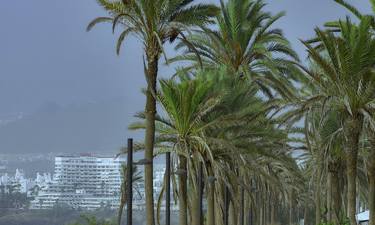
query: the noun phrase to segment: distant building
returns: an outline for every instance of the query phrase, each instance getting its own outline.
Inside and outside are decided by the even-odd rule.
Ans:
[[[108,207],[115,209],[119,207],[120,201],[120,192],[122,180],[121,169],[126,162],[125,158],[121,157],[105,157],[86,155],[75,156],[61,156],[55,157],[55,172],[52,180],[45,182],[48,177],[37,175],[37,181],[48,185],[44,187],[41,187],[31,204],[30,209],[49,209],[58,204],[66,205],[71,207],[90,210],[102,207]],[[157,197],[162,188],[164,172],[165,168],[164,165],[155,165],[154,182],[154,193]],[[133,194],[134,209],[144,209],[144,187],[142,182],[136,185],[137,191]],[[143,167],[140,167],[140,171],[143,172]]]
[[[107,206],[114,208],[119,206],[119,193],[121,185],[121,165],[126,161],[122,158],[108,157],[99,157],[88,155],[81,155],[79,156],[61,156],[55,157],[55,172],[52,180],[47,187],[41,189],[31,204],[31,209],[42,209],[51,208],[57,204],[63,204],[68,205],[74,208],[79,208],[92,209]],[[37,176],[37,180],[42,179]]]
[[[0,187],[2,187],[2,191],[6,192],[7,193],[12,192],[12,193],[16,192],[23,193],[27,193],[29,189],[33,188],[36,184],[32,179],[29,179],[25,178],[24,174],[21,170],[17,169],[14,176],[10,176],[6,173],[1,176],[0,177]]]

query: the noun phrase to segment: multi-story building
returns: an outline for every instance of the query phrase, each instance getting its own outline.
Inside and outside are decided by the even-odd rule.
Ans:
[[[7,193],[13,192],[26,193],[37,184],[34,180],[26,178],[24,174],[21,170],[17,169],[14,176],[10,176],[6,173],[0,176],[0,184],[1,190]],[[48,173],[43,175],[48,176]]]
[[[54,181],[58,184],[50,188],[59,188],[55,191],[68,192],[82,189],[91,194],[101,196],[110,196],[117,195],[121,185],[121,165],[125,162],[123,158],[107,157],[96,157],[88,155],[81,156],[60,156],[55,158],[55,168]]]
[[[102,207],[104,205],[114,208],[119,205],[119,193],[121,185],[121,167],[125,160],[121,157],[98,157],[86,154],[77,156],[61,156],[55,157],[55,171],[52,182],[46,188],[42,189],[31,203],[31,209],[50,208],[57,204],[65,204],[75,208],[84,208],[89,209]]]
[[[119,207],[120,201],[120,194],[122,179],[121,168],[126,162],[125,158],[121,157],[101,157],[89,155],[80,155],[78,156],[61,156],[55,157],[55,170],[53,178],[45,187],[40,188],[34,200],[31,201],[30,209],[47,209],[51,208],[57,204],[63,204],[74,208],[89,209],[94,209],[106,206],[114,209]],[[154,192],[155,196],[159,195],[162,188],[165,166],[157,163],[154,167]],[[134,185],[136,190],[133,195],[134,209],[144,209],[144,190],[143,181]],[[140,167],[141,174],[143,174],[143,167]]]

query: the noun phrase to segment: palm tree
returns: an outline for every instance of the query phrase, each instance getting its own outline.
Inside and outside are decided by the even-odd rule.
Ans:
[[[369,195],[368,197],[369,201],[369,207],[370,211],[369,222],[370,225],[375,225],[375,165],[374,167],[375,161],[375,149],[371,148],[367,162],[368,177]],[[371,0],[369,1],[372,7],[372,14],[368,15],[361,13],[357,8],[346,1],[342,0],[334,0],[339,4],[348,10],[360,20],[364,19],[369,20],[372,28],[373,35],[375,31],[375,1]],[[375,139],[375,136],[372,131],[374,127],[371,125],[367,126],[370,131],[368,135],[372,146],[374,145],[375,141],[370,139]],[[340,28],[339,27],[337,22],[330,22],[325,25],[334,29]]]
[[[184,50],[183,54],[170,60],[170,62],[181,61],[186,61],[192,64],[183,70],[189,70],[203,66],[205,69],[210,68],[219,68],[225,65],[229,71],[229,74],[238,74],[250,76],[252,81],[255,83],[269,96],[273,95],[271,88],[289,97],[293,95],[293,87],[289,79],[294,80],[294,67],[291,63],[291,61],[299,60],[297,54],[292,50],[288,41],[283,35],[281,29],[272,28],[273,24],[282,17],[285,13],[279,13],[275,15],[264,11],[265,3],[261,0],[230,0],[225,3],[221,0],[221,13],[216,18],[217,28],[205,28],[192,34],[187,37],[188,41],[196,48],[192,48],[184,42],[180,42],[177,46],[177,50]]]
[[[153,161],[153,152],[155,132],[155,125],[156,103],[155,95],[156,91],[158,70],[158,64],[160,57],[163,52],[163,45],[168,41],[172,42],[176,39],[183,39],[183,32],[190,27],[199,26],[203,26],[210,22],[210,18],[218,12],[215,6],[204,4],[192,5],[193,0],[125,0],[121,1],[117,0],[113,1],[109,0],[98,0],[99,5],[103,7],[111,17],[100,17],[95,19],[88,25],[87,30],[89,30],[98,23],[105,22],[112,22],[114,31],[116,26],[121,25],[123,30],[118,38],[116,50],[119,54],[122,43],[127,36],[132,34],[140,40],[143,45],[145,58],[144,66],[147,85],[145,113],[147,124],[145,135],[145,160]],[[147,225],[154,225],[154,219],[153,174],[153,163],[145,165],[146,216],[147,216]]]
[[[361,13],[357,8],[349,3],[345,0],[335,0],[335,2],[339,4],[350,12],[356,17],[361,20],[362,19],[366,17],[371,20],[371,25],[374,32],[375,30],[375,1],[371,0],[369,1],[372,7],[372,16],[371,14],[369,15]],[[335,22],[327,22],[325,25],[326,27],[331,28],[335,31],[340,30],[339,22],[337,21],[333,21]]]
[[[195,219],[196,178],[198,163],[203,161],[205,178],[217,180],[205,187],[208,199],[207,206],[207,223],[211,225],[216,224],[221,224],[224,204],[222,197],[226,186],[230,189],[232,199],[230,205],[231,219],[234,223],[238,218],[239,203],[241,196],[239,187],[244,187],[249,199],[253,195],[251,190],[247,187],[255,175],[259,178],[256,183],[269,186],[276,183],[281,184],[272,191],[281,190],[286,186],[280,185],[295,175],[291,172],[287,175],[286,171],[293,171],[292,167],[284,170],[280,169],[286,161],[294,162],[290,157],[286,160],[284,149],[288,140],[286,132],[274,128],[273,121],[266,116],[274,107],[271,101],[267,103],[257,96],[258,89],[246,82],[241,78],[228,76],[225,71],[198,71],[193,79],[186,76],[181,76],[182,81],[166,80],[161,80],[161,90],[158,96],[166,116],[157,115],[157,136],[156,140],[159,148],[175,153],[178,171],[187,171],[188,177],[179,176],[179,182],[178,195],[180,207],[180,224],[197,223]],[[132,129],[145,129],[145,124],[141,122],[131,125]],[[275,172],[271,175],[265,175],[273,167]],[[264,190],[264,199],[270,191],[269,188]],[[191,196],[185,191],[190,187]],[[140,118],[144,119],[144,115],[140,114]],[[283,179],[282,173],[288,178]],[[191,220],[187,219],[190,212]]]
[[[319,67],[319,71],[311,71],[302,66],[301,67],[311,79],[311,82],[317,87],[318,93],[307,100],[304,107],[318,103],[319,102],[325,110],[329,108],[342,116],[341,122],[343,129],[343,134],[345,143],[344,147],[346,159],[348,187],[347,200],[347,211],[351,225],[356,225],[355,215],[356,211],[356,193],[357,165],[360,135],[365,121],[372,121],[371,116],[373,112],[372,102],[374,97],[373,93],[375,89],[373,71],[373,66],[375,62],[375,41],[372,37],[371,30],[371,20],[364,18],[358,26],[354,25],[348,18],[345,22],[339,21],[340,33],[336,34],[332,32],[316,29],[316,34],[319,41],[318,48],[316,48],[309,43],[304,43],[308,50],[309,56],[314,63]]]
[[[186,79],[179,83],[173,80],[163,80],[160,82],[161,86],[161,90],[158,98],[168,117],[167,119],[157,115],[157,127],[158,135],[156,139],[157,143],[169,143],[170,151],[176,154],[178,163],[177,167],[181,172],[178,177],[179,221],[179,225],[187,225],[188,223],[188,174],[195,174],[191,166],[193,162],[190,156],[194,154],[205,145],[202,135],[203,129],[205,124],[201,122],[201,117],[206,113],[208,113],[213,106],[217,102],[214,97],[210,95],[209,91],[214,83],[208,82],[201,77],[192,80]],[[145,128],[144,123],[135,123],[130,128],[132,129]],[[144,119],[144,114],[139,116]]]
[[[340,184],[342,180],[341,171],[345,169],[344,154],[342,151],[343,145],[343,130],[340,123],[341,119],[337,112],[333,111],[324,112],[317,107],[312,107],[306,115],[305,126],[307,145],[308,150],[306,155],[308,159],[306,163],[307,167],[306,173],[307,177],[310,181],[315,179],[315,183],[313,185],[315,191],[316,211],[316,224],[319,224],[322,218],[321,205],[321,198],[325,192],[326,202],[325,206],[326,212],[326,221],[336,225],[341,224],[345,210],[343,210],[341,185]]]

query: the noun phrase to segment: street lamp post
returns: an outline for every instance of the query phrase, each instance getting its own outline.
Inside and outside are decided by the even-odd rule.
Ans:
[[[170,167],[171,169],[170,160],[170,152],[167,152],[166,155],[166,225],[170,225],[170,180],[171,172]]]
[[[127,205],[127,225],[132,225],[132,204],[133,196],[132,189],[132,185],[133,165],[133,139],[129,138],[128,140],[127,159],[127,178],[128,182],[127,189],[127,200],[128,198]]]

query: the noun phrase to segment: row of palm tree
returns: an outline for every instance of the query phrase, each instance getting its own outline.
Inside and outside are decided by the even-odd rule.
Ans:
[[[235,0],[221,1],[219,6],[208,4],[194,4],[194,0],[97,0],[110,16],[96,18],[88,26],[88,31],[99,22],[109,22],[114,30],[121,27],[116,49],[119,54],[122,43],[129,34],[137,37],[143,45],[144,57],[144,71],[147,83],[145,111],[137,114],[138,121],[129,128],[145,130],[145,141],[139,144],[144,149],[145,159],[151,161],[156,155],[172,152],[172,180],[174,196],[179,205],[179,225],[199,225],[198,188],[199,168],[203,167],[204,192],[207,205],[205,225],[224,224],[227,217],[230,225],[247,224],[269,225],[280,224],[297,224],[303,217],[305,224],[356,224],[357,200],[368,204],[370,211],[370,225],[375,225],[375,122],[374,117],[375,83],[375,1],[371,1],[374,9],[373,15],[366,15],[342,0],[335,0],[357,17],[354,23],[349,17],[328,23],[324,28],[315,28],[315,37],[303,42],[308,53],[307,61],[301,62],[280,29],[273,26],[285,13],[272,14],[264,10],[266,4],[261,0]],[[163,191],[155,204],[153,193],[153,163],[145,165],[145,192],[147,225],[159,224],[160,210],[153,211],[163,198]],[[175,74],[169,79],[158,80],[158,66],[163,55],[167,65],[178,65]],[[167,59],[164,49],[167,42],[174,43],[177,55]],[[157,102],[162,108],[157,114]]]

